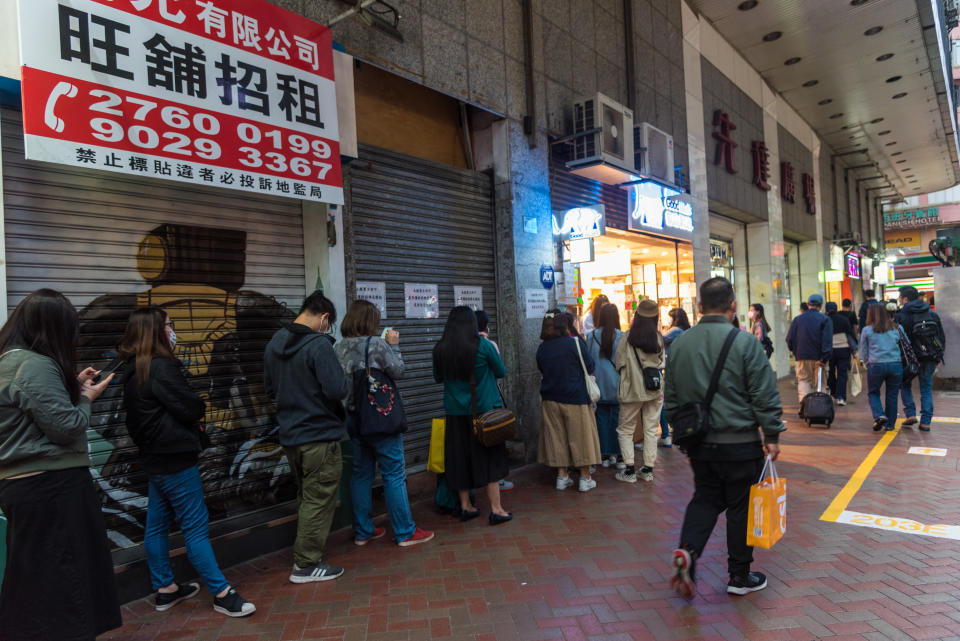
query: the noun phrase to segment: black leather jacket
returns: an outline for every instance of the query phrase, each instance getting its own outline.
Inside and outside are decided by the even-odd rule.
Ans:
[[[145,386],[137,385],[135,359],[129,359],[124,371],[124,397],[126,413],[126,426],[131,437],[138,447],[142,457],[163,454],[200,452],[200,435],[198,423],[205,415],[205,403],[190,387],[177,362],[163,357],[154,357],[151,362],[149,380]]]

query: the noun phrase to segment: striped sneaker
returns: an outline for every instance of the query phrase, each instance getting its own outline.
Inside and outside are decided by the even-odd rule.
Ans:
[[[295,565],[289,577],[290,582],[297,584],[328,581],[340,577],[344,572],[343,568],[338,567],[326,564],[322,562],[318,562],[317,564],[303,568]]]

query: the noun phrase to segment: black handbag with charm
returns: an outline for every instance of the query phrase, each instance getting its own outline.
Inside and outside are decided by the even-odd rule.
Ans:
[[[386,372],[380,369],[371,367],[369,354],[372,337],[367,337],[364,360],[366,367],[353,372],[353,407],[350,433],[351,437],[372,438],[394,436],[406,432],[408,428],[401,397],[396,384]]]

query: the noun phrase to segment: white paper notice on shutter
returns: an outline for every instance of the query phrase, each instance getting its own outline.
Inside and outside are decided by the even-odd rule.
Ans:
[[[549,305],[549,298],[547,290],[540,288],[527,288],[525,291],[526,305],[526,319],[542,319],[546,313]]]
[[[482,292],[482,287],[470,286],[454,286],[454,297],[456,306],[467,306],[475,311],[483,309]]]
[[[357,281],[356,285],[357,289],[357,299],[369,301],[375,305],[380,312],[382,320],[387,318],[387,312],[385,282],[365,281]]]
[[[26,158],[88,168],[342,205],[343,197],[331,32],[327,27],[262,0],[18,0],[22,75],[23,123]]]
[[[405,318],[410,319],[433,319],[439,317],[438,285],[432,284],[404,283],[405,307]]]

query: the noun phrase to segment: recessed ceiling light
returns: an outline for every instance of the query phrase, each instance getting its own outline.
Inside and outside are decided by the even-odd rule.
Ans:
[[[887,135],[891,133],[891,130],[883,130],[885,131],[881,131],[876,135],[882,136]]]
[[[883,30],[883,26],[875,26],[866,30],[864,33],[865,36],[870,36],[875,35]]]
[[[831,118],[829,119],[834,119],[839,118],[843,116],[843,112],[837,112],[839,113],[835,113],[829,116]]]
[[[878,117],[880,118],[876,118],[870,121],[870,124],[876,124],[881,122],[885,119],[882,117]]]
[[[788,66],[794,65],[798,63],[803,59],[799,57],[793,57],[788,59],[783,63],[787,66]]]
[[[745,0],[738,5],[738,9],[742,11],[747,11],[756,7],[758,3],[757,0]]]
[[[908,95],[907,92],[901,92],[891,97],[894,99],[899,99]]]
[[[881,55],[876,58],[876,61],[880,62],[885,61],[890,59],[895,56],[894,55],[893,53],[886,53]]]
[[[904,152],[900,151],[898,151],[893,153],[892,152],[891,156],[898,156],[902,154]]]
[[[918,183],[918,180],[914,179],[915,180],[910,180],[909,182],[910,184],[917,183]]]
[[[774,31],[764,35],[762,39],[766,42],[770,42],[774,41],[778,39],[782,36],[782,32],[778,31]]]
[[[827,99],[820,100],[817,105],[821,105],[821,106],[829,104],[832,102],[832,99],[827,98]]]
[[[892,83],[898,81],[903,77],[899,75],[896,75],[886,79],[887,84],[888,83]]]
[[[906,162],[908,160],[906,159],[901,159],[897,161],[896,160],[896,164],[901,164]]]
[[[818,84],[818,80],[810,80],[805,82],[804,82],[802,86],[805,87],[812,87]]]
[[[887,142],[885,146],[892,146],[897,144],[896,140],[888,143]]]
[[[846,130],[850,128],[852,126],[850,125],[845,125],[841,127],[842,130]]]
[[[864,4],[870,0],[851,0],[850,4],[853,6],[859,6]]]

